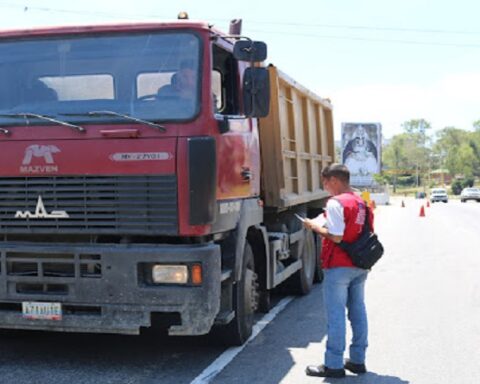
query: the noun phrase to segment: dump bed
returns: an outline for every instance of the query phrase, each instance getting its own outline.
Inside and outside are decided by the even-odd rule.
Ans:
[[[334,146],[332,106],[329,100],[321,98],[296,82],[273,66],[269,66],[271,91],[270,114],[265,118],[260,119],[260,139],[262,170],[262,194],[266,206],[280,208],[284,208],[325,198],[328,194],[321,189],[320,173],[322,168],[334,161]]]

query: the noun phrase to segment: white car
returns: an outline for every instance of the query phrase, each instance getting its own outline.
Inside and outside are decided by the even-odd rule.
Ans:
[[[435,188],[431,190],[430,196],[430,200],[432,203],[441,201],[445,203],[449,202],[448,201],[448,197],[446,189],[442,188]]]
[[[480,202],[480,189],[478,188],[464,188],[461,193],[460,198],[462,203],[464,203],[469,200],[474,200],[478,202]]]

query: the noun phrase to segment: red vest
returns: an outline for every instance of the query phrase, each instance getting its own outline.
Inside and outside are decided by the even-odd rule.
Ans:
[[[352,192],[349,192],[338,195],[333,198],[340,202],[343,207],[344,213],[345,228],[343,236],[343,241],[348,242],[353,242],[357,240],[362,231],[365,220],[366,204],[362,198]],[[339,267],[355,267],[347,253],[332,241],[326,238],[323,238],[321,256],[323,269]],[[370,209],[369,221],[373,231],[373,215]]]

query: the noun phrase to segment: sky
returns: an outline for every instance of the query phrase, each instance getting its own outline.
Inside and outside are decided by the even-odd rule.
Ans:
[[[89,24],[120,21],[157,21],[175,19],[179,11],[187,11],[192,19],[205,20],[227,32],[230,19],[243,19],[243,34],[268,44],[268,62],[274,64],[293,78],[322,97],[331,99],[334,106],[335,138],[339,139],[341,122],[378,122],[382,124],[384,139],[403,132],[402,123],[411,119],[423,118],[430,122],[435,131],[450,126],[472,130],[472,123],[480,118],[480,25],[478,21],[480,2],[476,0],[297,0],[293,2],[246,0],[235,2],[215,0],[137,0],[133,1],[85,0],[74,2],[61,0],[0,0],[0,24],[2,29],[10,29],[51,25]]]

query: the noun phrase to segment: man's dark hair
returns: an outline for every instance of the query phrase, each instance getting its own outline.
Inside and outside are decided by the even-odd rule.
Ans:
[[[321,174],[322,178],[329,179],[332,177],[334,177],[347,184],[349,184],[350,180],[350,173],[348,169],[345,165],[336,163],[333,163],[323,169]]]

